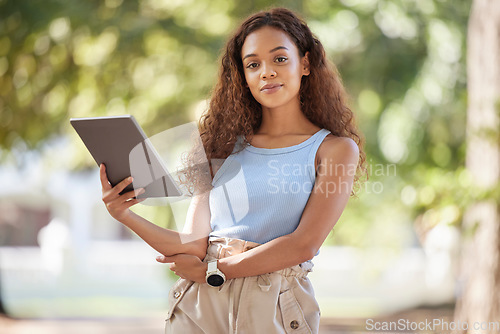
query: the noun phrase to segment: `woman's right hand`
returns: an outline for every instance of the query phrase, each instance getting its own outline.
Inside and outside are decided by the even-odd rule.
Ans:
[[[120,195],[119,193],[128,185],[133,181],[132,177],[126,178],[116,185],[117,186],[112,187],[108,180],[106,172],[105,165],[101,163],[100,168],[100,178],[102,186],[102,199],[108,211],[112,217],[119,221],[123,220],[129,216],[131,212],[128,208],[144,200],[135,198],[134,197],[145,192],[143,188],[130,191]]]

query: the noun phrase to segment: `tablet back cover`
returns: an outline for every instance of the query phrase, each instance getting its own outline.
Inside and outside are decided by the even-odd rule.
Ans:
[[[179,196],[183,195],[174,182],[141,128],[132,115],[119,116],[87,118],[72,118],[70,122],[79,135],[98,165],[105,163],[109,182],[114,186],[131,174],[134,178],[134,182],[126,187],[122,193],[133,190],[133,188],[145,188],[146,192],[138,198]]]

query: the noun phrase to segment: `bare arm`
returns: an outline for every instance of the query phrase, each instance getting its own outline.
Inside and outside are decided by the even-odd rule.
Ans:
[[[126,186],[132,182],[132,178],[126,178],[113,188],[108,181],[104,164],[100,165],[100,175],[103,195],[102,199],[105,204],[107,209],[111,216],[123,224],[134,232],[153,248],[162,254],[168,256],[181,253],[191,254],[203,259],[206,253],[209,229],[210,229],[209,221],[208,194],[203,194],[195,196],[192,200],[189,209],[184,231],[180,232],[160,227],[147,220],[131,211],[130,207],[140,202],[135,196],[143,192],[142,189],[125,193],[119,196],[119,194]],[[193,217],[197,217],[196,223]]]
[[[328,235],[339,219],[348,201],[352,188],[354,176],[359,157],[359,151],[355,142],[351,139],[341,138],[325,148],[313,190],[303,213],[298,227],[293,233],[277,238],[243,253],[220,259],[218,267],[225,274],[227,279],[259,275],[293,266],[313,258]],[[193,261],[187,256],[178,255],[157,260],[166,263],[176,262],[170,266],[178,275],[201,283],[205,281],[206,264]]]

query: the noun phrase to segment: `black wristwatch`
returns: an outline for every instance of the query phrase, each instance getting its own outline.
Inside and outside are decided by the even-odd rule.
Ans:
[[[225,280],[226,280],[225,276],[217,267],[217,260],[210,260],[212,261],[208,261],[208,266],[206,276],[206,280],[207,284],[213,287],[218,287],[224,284]]]

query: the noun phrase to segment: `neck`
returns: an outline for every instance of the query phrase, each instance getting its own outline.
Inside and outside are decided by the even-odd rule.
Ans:
[[[299,100],[295,104],[272,108],[262,107],[262,121],[261,125],[255,134],[262,134],[274,137],[295,134],[310,134],[319,130],[319,128],[307,119],[301,110]]]

